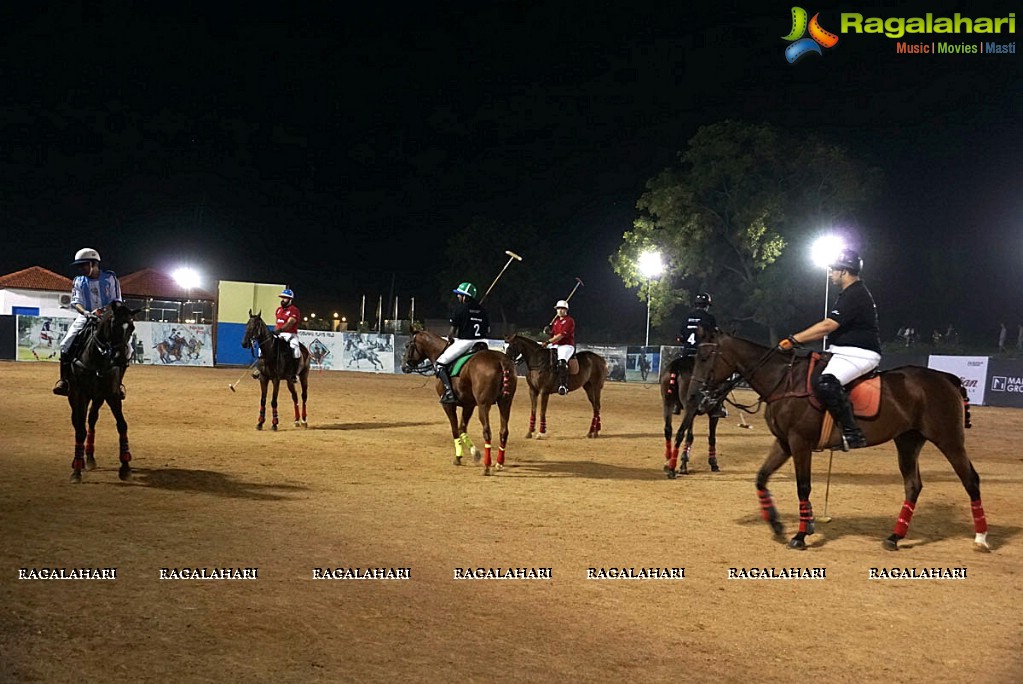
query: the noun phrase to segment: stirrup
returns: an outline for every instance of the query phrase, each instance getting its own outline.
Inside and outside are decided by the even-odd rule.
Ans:
[[[562,396],[563,396],[567,395],[568,391],[567,386],[563,384],[559,386],[558,390],[558,394]]]
[[[439,402],[442,404],[457,404],[458,400],[457,399],[452,392],[445,391],[443,395],[440,398]]]
[[[843,429],[842,434],[842,450],[846,452],[852,449],[864,448],[870,445],[861,430],[848,430]]]
[[[53,386],[52,392],[54,395],[63,396],[68,396],[69,392],[69,384],[67,380],[61,379]]]

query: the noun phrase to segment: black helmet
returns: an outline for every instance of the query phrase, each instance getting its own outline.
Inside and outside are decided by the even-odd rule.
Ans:
[[[833,270],[845,270],[854,275],[859,275],[863,265],[862,260],[856,251],[848,248],[842,250],[829,266]]]
[[[696,308],[709,308],[712,303],[712,299],[710,293],[701,293],[696,296],[695,300],[695,304]]]

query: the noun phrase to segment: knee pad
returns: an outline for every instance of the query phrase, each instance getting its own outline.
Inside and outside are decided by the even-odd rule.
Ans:
[[[844,390],[841,382],[835,375],[824,373],[815,380],[814,387],[816,395],[823,401],[827,403],[829,399],[841,397]]]

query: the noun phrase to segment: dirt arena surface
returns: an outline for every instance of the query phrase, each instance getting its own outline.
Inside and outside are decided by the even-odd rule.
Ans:
[[[2,682],[631,681],[1023,682],[1023,452],[1023,412],[977,406],[967,445],[981,479],[993,553],[975,553],[968,498],[944,457],[928,445],[920,458],[924,487],[909,535],[896,554],[882,550],[904,497],[893,444],[835,456],[828,513],[805,553],[784,548],[759,518],[753,479],[770,442],[760,416],[750,417],[754,430],[740,430],[735,412],[722,422],[718,442],[722,473],[708,473],[704,433],[699,435],[691,475],[671,482],[664,477],[660,409],[656,387],[611,384],[605,389],[602,438],[588,441],[589,406],[582,392],[551,400],[548,441],[525,440],[529,397],[523,380],[515,402],[507,470],[485,478],[477,465],[452,466],[452,443],[430,380],[356,373],[312,373],[307,431],[285,420],[279,433],[255,431],[259,384],[247,379],[231,394],[241,369],[131,368],[126,381],[134,479],[124,484],[117,478],[116,431],[106,408],[97,429],[97,468],[79,486],[67,483],[74,446],[67,402],[50,394],[57,366],[8,362],[0,364],[0,677]],[[729,567],[826,567],[824,580],[729,580]],[[683,580],[588,580],[590,567],[685,567]],[[115,581],[19,580],[20,568],[117,568]],[[259,568],[257,580],[160,580],[160,568]],[[455,580],[455,568],[551,568],[551,580]],[[411,580],[316,580],[314,568],[410,568]],[[964,580],[871,580],[871,568],[968,568]],[[797,502],[790,463],[771,482],[789,536],[796,530]],[[822,516],[828,453],[816,457],[813,503]],[[482,446],[479,422],[474,418],[469,435]]]

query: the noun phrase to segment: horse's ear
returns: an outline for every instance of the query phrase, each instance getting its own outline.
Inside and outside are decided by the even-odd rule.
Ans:
[[[253,313],[251,309],[251,307],[248,311],[248,314],[251,319],[253,317]]]
[[[259,310],[255,315],[255,317],[260,318],[261,318],[261,310]]]

